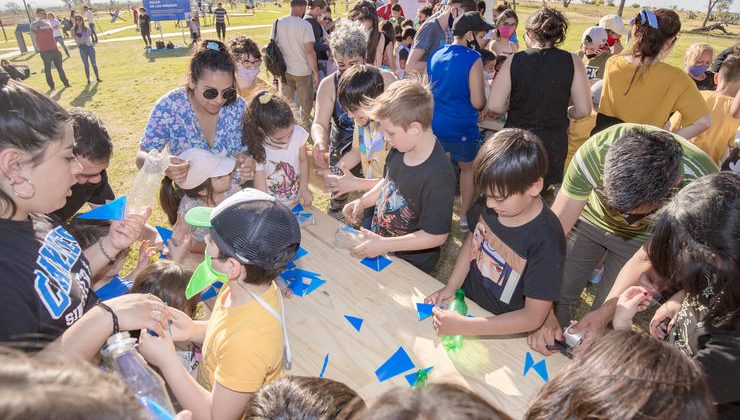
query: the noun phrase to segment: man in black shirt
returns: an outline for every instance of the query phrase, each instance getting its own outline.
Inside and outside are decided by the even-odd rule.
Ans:
[[[108,182],[106,171],[113,151],[113,144],[105,126],[93,113],[82,108],[74,108],[69,111],[73,119],[75,140],[74,153],[79,163],[83,168],[81,173],[76,175],[77,183],[72,188],[72,195],[68,197],[65,206],[53,213],[64,222],[73,216],[87,203],[98,206],[116,198]]]

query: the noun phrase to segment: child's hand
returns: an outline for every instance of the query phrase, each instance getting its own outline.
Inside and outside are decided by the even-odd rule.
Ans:
[[[165,175],[167,176],[175,182],[179,184],[185,181],[190,167],[190,162],[182,159],[175,156],[171,156],[169,165],[165,171]]]
[[[342,176],[335,175],[328,173],[326,176],[326,186],[329,191],[338,195],[342,195],[356,190],[355,183],[356,178],[347,167],[345,163],[341,163],[340,168],[343,174]]]
[[[668,333],[672,330],[681,307],[685,295],[685,291],[679,291],[657,309],[653,317],[650,322],[650,332],[653,337],[661,340],[665,340]]]
[[[446,287],[444,287],[439,290],[428,296],[424,299],[424,303],[433,304],[437,306],[441,306],[446,304],[453,298],[455,294],[455,290],[450,290]]]
[[[139,351],[146,360],[151,364],[161,368],[173,363],[179,363],[179,359],[177,356],[176,351],[172,337],[167,329],[156,337],[151,335],[147,330],[143,329],[140,334],[139,341]]]
[[[432,308],[433,315],[433,326],[434,330],[439,336],[458,335],[463,335],[464,325],[467,320],[467,318],[453,311],[445,310],[436,307]]]
[[[132,245],[139,237],[147,220],[151,214],[151,207],[148,207],[143,215],[131,213],[126,215],[124,219],[115,221],[111,224],[108,235],[103,239],[108,247],[113,250],[116,254]]]
[[[614,316],[613,315],[612,323],[615,329],[629,329],[632,323],[632,319],[637,312],[647,309],[650,299],[650,293],[644,288],[640,286],[631,286],[620,295],[618,301]]]
[[[360,199],[356,199],[345,205],[343,209],[343,214],[346,220],[352,223],[358,223],[360,215],[362,215],[364,209]]]
[[[152,246],[150,240],[145,240],[141,242],[137,259],[137,263],[133,270],[129,273],[127,277],[131,279],[135,279],[149,264],[154,256],[159,252],[159,248]]]
[[[167,306],[166,310],[168,321],[171,321],[167,328],[171,335],[173,341],[177,342],[192,341],[195,334],[193,331],[195,327],[194,321],[186,314],[178,309]]]
[[[387,252],[382,236],[378,235],[373,232],[363,228],[360,230],[365,236],[365,241],[351,249],[351,253],[354,257],[363,258],[367,257],[372,258]]]
[[[243,152],[238,152],[233,156],[237,162],[236,169],[239,175],[241,183],[248,181],[253,180],[256,166],[256,161],[250,156]]]
[[[173,262],[180,263],[186,258],[190,251],[191,237],[190,233],[186,233],[183,239],[177,240],[174,237],[169,239],[167,243],[167,255]]]
[[[299,194],[298,201],[302,206],[307,207],[312,206],[313,196],[311,192],[308,187],[308,186],[305,187],[300,187],[299,190]]]

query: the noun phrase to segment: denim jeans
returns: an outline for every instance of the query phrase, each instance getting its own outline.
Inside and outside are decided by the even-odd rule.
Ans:
[[[96,62],[96,55],[94,47],[83,44],[79,46],[80,55],[85,69],[86,79],[89,81],[90,78],[89,67],[91,63],[96,79],[99,79],[98,68]]]
[[[63,37],[59,36],[57,37],[55,37],[55,41],[62,47],[67,57],[70,57],[70,54],[65,44],[64,39]]]
[[[56,50],[44,51],[40,52],[41,57],[44,65],[44,70],[48,86],[52,89],[54,89],[55,85],[51,72],[51,66],[54,65],[58,72],[60,79],[64,85],[68,85],[69,83],[62,66],[62,56],[60,51]]]

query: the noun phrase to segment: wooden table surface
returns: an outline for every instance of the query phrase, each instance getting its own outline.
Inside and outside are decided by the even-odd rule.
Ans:
[[[468,387],[514,418],[521,418],[544,382],[533,369],[523,378],[525,356],[528,349],[525,335],[489,338],[465,337],[462,351],[448,355],[433,330],[431,317],[419,322],[415,304],[444,285],[401,259],[391,257],[392,263],[381,272],[376,272],[364,266],[346,250],[336,248],[333,243],[336,230],[342,225],[321,211],[311,208],[316,225],[308,221],[302,225],[302,246],[309,253],[295,262],[297,267],[320,274],[326,283],[307,296],[285,299],[286,318],[293,357],[292,369],[285,374],[319,376],[325,356],[329,354],[325,377],[345,383],[359,393],[369,405],[383,393],[398,386],[409,387],[404,375],[433,365],[428,382],[452,382]],[[374,373],[399,347],[403,347],[416,365],[416,369],[380,383]],[[558,354],[547,358],[547,370],[551,377],[568,363],[568,359]],[[488,316],[492,315],[467,298],[469,313],[474,316]],[[345,320],[345,315],[362,318],[364,322],[359,333]],[[545,357],[533,351],[534,363]]]

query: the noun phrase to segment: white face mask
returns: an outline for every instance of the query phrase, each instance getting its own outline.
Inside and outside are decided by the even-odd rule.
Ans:
[[[259,74],[260,68],[258,67],[247,69],[240,66],[237,69],[237,74],[238,76],[237,81],[240,86],[245,87],[253,84],[258,74]]]

